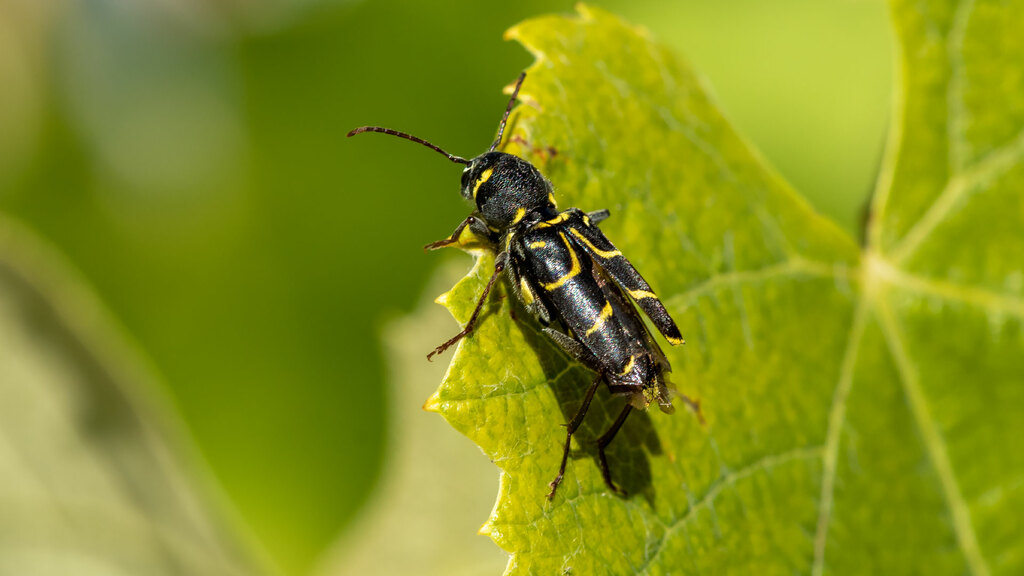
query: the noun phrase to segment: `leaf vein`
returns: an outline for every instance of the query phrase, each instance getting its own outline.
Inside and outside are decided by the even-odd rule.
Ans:
[[[966,166],[968,155],[968,145],[965,135],[966,114],[963,100],[965,80],[963,54],[963,45],[969,19],[974,7],[974,0],[960,0],[955,9],[953,20],[948,36],[947,55],[949,70],[949,81],[946,92],[947,132],[948,162],[953,174],[957,174]]]
[[[986,576],[990,571],[982,554],[971,522],[969,509],[960,490],[952,464],[940,431],[931,413],[912,360],[903,343],[904,339],[896,318],[884,298],[878,298],[876,310],[879,323],[900,377],[900,381],[929,458],[936,472],[944,496],[951,513],[954,532],[971,574]]]
[[[991,290],[944,281],[939,279],[922,277],[903,270],[880,258],[873,258],[871,266],[875,274],[890,285],[920,294],[932,296],[951,302],[969,304],[990,312],[1000,312],[1024,319],[1024,298],[1016,295],[1000,293]]]
[[[688,306],[701,297],[709,294],[721,288],[750,283],[757,283],[779,278],[802,275],[821,277],[833,277],[847,274],[844,265],[835,265],[813,261],[797,257],[765,266],[759,269],[751,270],[738,270],[712,275],[706,280],[687,290],[669,297],[665,302],[674,308]]]
[[[1024,129],[1010,143],[987,154],[961,173],[950,179],[936,200],[893,249],[889,256],[890,260],[898,264],[905,262],[921,245],[963,199],[977,188],[996,178],[1015,166],[1024,156]]]
[[[850,329],[848,341],[844,354],[829,416],[824,455],[822,485],[819,501],[819,515],[816,529],[812,573],[816,576],[823,573],[825,551],[833,504],[834,488],[842,427],[846,413],[846,401],[852,387],[854,372],[867,317],[867,302],[865,298],[861,298],[858,303]]]
[[[824,447],[818,446],[796,448],[779,454],[766,455],[739,469],[723,475],[711,485],[703,496],[680,517],[675,519],[667,525],[667,529],[653,555],[647,559],[640,567],[639,571],[645,571],[653,564],[664,549],[665,543],[680,529],[685,529],[687,523],[694,518],[697,511],[703,508],[712,508],[714,499],[727,487],[733,486],[739,481],[751,476],[756,473],[762,471],[768,472],[774,468],[794,461],[821,457]]]

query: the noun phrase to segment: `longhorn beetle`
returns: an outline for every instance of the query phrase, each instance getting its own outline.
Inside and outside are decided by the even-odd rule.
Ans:
[[[626,494],[613,482],[604,451],[634,408],[646,409],[653,401],[666,413],[674,412],[667,377],[671,366],[633,305],[639,306],[671,345],[684,344],[680,331],[655,293],[626,257],[608,240],[595,224],[609,217],[607,209],[586,213],[576,208],[557,211],[551,183],[529,161],[497,150],[526,72],[519,76],[500,123],[496,139],[486,152],[470,160],[448,153],[437,146],[409,134],[378,126],[365,126],[349,131],[348,137],[368,131],[389,134],[422,144],[465,166],[461,179],[461,193],[477,207],[448,238],[426,245],[428,251],[456,244],[465,228],[490,244],[497,253],[494,269],[465,328],[428,355],[429,360],[471,333],[496,279],[507,270],[514,294],[543,326],[543,332],[564,351],[597,374],[576,413],[566,425],[566,436],[560,467],[547,496],[551,500],[564,476],[572,437],[582,421],[601,382],[605,382],[612,394],[625,396],[628,401],[611,426],[597,441],[600,469],[606,485],[618,494]],[[700,416],[699,404],[681,395],[682,399]]]

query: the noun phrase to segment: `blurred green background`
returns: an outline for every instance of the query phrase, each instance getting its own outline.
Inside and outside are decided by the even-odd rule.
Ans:
[[[380,124],[411,132],[468,157],[489,145],[506,99],[500,91],[532,60],[518,45],[501,41],[504,29],[529,16],[572,9],[570,4],[529,1],[501,3],[304,0],[103,0],[47,2],[0,1],[0,210],[25,222],[65,253],[151,360],[202,453],[247,525],[285,573],[301,573],[353,519],[374,489],[387,451],[390,391],[381,339],[384,322],[412,311],[432,270],[457,254],[422,254],[421,245],[447,235],[468,212],[457,191],[459,170],[429,151],[386,137],[343,138],[355,125]],[[884,142],[891,90],[891,39],[885,4],[880,0],[807,0],[637,3],[623,1],[593,2],[644,26],[694,63],[738,127],[816,208],[853,232],[874,181]],[[419,406],[432,390],[398,400]]]

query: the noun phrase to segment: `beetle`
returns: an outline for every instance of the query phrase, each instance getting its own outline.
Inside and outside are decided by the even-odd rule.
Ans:
[[[577,208],[557,211],[552,185],[533,164],[517,156],[497,150],[526,73],[519,75],[498,128],[497,138],[486,152],[470,160],[456,156],[425,140],[388,128],[367,125],[348,132],[349,137],[366,132],[384,133],[423,144],[464,167],[461,179],[461,195],[477,207],[447,238],[427,245],[428,251],[457,244],[467,226],[475,236],[486,241],[496,252],[494,269],[464,329],[428,354],[428,359],[443,352],[473,331],[480,313],[498,277],[507,273],[513,293],[542,327],[542,331],[567,354],[597,374],[576,413],[566,425],[566,438],[557,477],[549,484],[548,500],[552,499],[565,474],[572,437],[580,425],[601,382],[605,382],[611,394],[625,396],[627,402],[611,426],[597,441],[599,464],[604,482],[614,493],[626,494],[613,480],[604,452],[634,408],[645,409],[654,402],[666,414],[674,411],[668,375],[672,367],[637,311],[638,306],[671,345],[684,344],[680,331],[656,294],[628,259],[607,238],[596,224],[610,216],[608,209],[586,213]],[[680,393],[681,397],[700,418],[699,404]]]

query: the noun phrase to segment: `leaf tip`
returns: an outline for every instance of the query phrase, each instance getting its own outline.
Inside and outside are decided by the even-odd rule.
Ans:
[[[441,294],[434,299],[435,303],[445,307],[448,307],[449,296],[452,291],[448,291]]]
[[[508,41],[516,40],[517,41],[521,40],[521,34],[520,25],[514,25],[506,30],[503,35],[503,40]]]
[[[586,23],[601,21],[609,22],[614,24],[621,25],[625,24],[635,32],[638,26],[628,23],[615,13],[602,7],[593,5],[585,2],[575,2],[574,9],[577,13],[582,21]]]
[[[574,5],[574,10],[585,20],[593,20],[594,18],[593,8],[584,2],[576,2]]]
[[[427,399],[423,405],[422,408],[424,411],[436,413],[441,413],[442,402],[439,395],[440,390],[438,390]]]
[[[484,536],[493,537],[494,526],[492,522],[493,518],[489,518],[483,525],[481,525],[477,532],[479,535]]]

